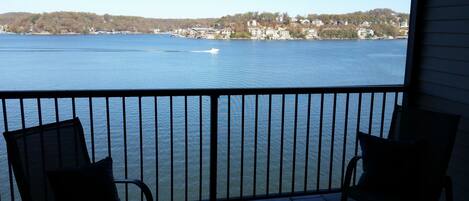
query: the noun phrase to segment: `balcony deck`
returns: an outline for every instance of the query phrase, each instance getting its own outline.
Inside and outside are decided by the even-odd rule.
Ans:
[[[359,86],[304,88],[227,89],[125,90],[36,91],[0,91],[0,133],[79,117],[83,124],[88,151],[93,162],[112,154],[115,167],[115,177],[143,180],[148,184],[156,200],[211,200],[222,199],[231,200],[255,198],[285,200],[340,200],[340,194],[306,195],[338,192],[344,176],[344,169],[348,161],[358,153],[357,131],[367,132],[377,136],[386,135],[394,106],[400,104],[405,87],[401,85],[386,86]],[[0,200],[20,200],[13,172],[7,161],[5,145],[0,142]],[[140,191],[119,189],[125,196],[126,200],[140,199]],[[287,197],[293,195],[302,197]]]

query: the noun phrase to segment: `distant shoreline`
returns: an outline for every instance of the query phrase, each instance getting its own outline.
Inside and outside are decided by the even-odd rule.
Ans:
[[[228,15],[218,18],[196,19],[159,19],[129,16],[98,15],[93,13],[77,12],[23,13],[6,13],[0,14],[0,34],[13,33],[24,35],[114,35],[169,34],[177,37],[214,40],[372,40],[395,39],[404,39],[408,36],[409,22],[409,14],[396,12],[390,9],[382,8],[372,10],[333,15],[312,13],[301,16],[289,16],[288,13],[250,12]]]
[[[173,34],[168,32],[166,33],[130,33],[100,34],[93,34],[71,33],[62,34],[42,33],[0,33],[0,36],[8,35],[21,36],[126,36],[147,35],[149,36],[166,35],[169,37],[180,38],[185,39],[196,40],[219,41],[231,41],[229,40],[238,41],[370,41],[374,40],[378,41],[389,40],[407,40],[409,37],[397,37],[392,39],[386,38],[378,38],[374,39],[370,38],[365,39],[353,38],[336,38],[314,39],[299,39],[301,38],[293,39],[287,39],[283,40],[275,39],[259,39],[241,38],[219,39],[194,38],[176,36]]]

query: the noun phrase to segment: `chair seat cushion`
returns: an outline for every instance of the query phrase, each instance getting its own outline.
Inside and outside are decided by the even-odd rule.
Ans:
[[[417,194],[419,194],[419,186],[421,186],[421,175],[420,171],[422,162],[421,161],[426,146],[424,142],[420,141],[394,141],[373,136],[366,134],[360,133],[358,137],[360,141],[360,145],[362,150],[363,164],[363,173],[359,181],[357,186],[366,191],[375,192],[380,192],[384,194],[392,194],[407,197],[412,197]]]
[[[114,181],[112,169],[112,159],[108,157],[102,160],[84,167],[78,168],[73,168],[61,169],[54,171],[47,172],[49,182],[54,193],[56,201],[118,201],[117,189]]]

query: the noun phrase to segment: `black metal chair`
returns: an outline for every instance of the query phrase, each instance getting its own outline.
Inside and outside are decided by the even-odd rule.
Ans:
[[[451,179],[446,173],[454,144],[458,127],[460,117],[455,115],[446,114],[417,109],[404,109],[398,106],[394,112],[388,139],[398,140],[424,140],[427,144],[425,152],[425,156],[422,161],[425,168],[421,170],[422,186],[416,187],[415,192],[420,201],[438,201],[444,188],[445,196],[447,201],[452,201],[453,197]],[[342,201],[352,198],[358,201],[365,201],[378,200],[382,201],[389,200],[393,200],[390,195],[385,195],[375,192],[367,192],[357,186],[350,186],[352,175],[356,168],[358,161],[362,158],[356,155],[348,164],[342,190]]]
[[[8,156],[11,162],[20,194],[23,201],[54,201],[53,193],[47,181],[46,172],[62,168],[72,168],[85,166],[91,164],[87,150],[85,141],[83,128],[78,118],[75,118],[70,120],[14,131],[4,133],[7,146]],[[138,180],[114,180],[115,183],[133,184],[138,186],[142,191],[147,201],[153,201],[151,192],[148,187],[142,182]]]

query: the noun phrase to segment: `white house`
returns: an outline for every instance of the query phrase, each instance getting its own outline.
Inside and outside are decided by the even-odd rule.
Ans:
[[[316,26],[319,27],[324,25],[323,21],[318,19],[314,19],[316,20],[312,20],[311,23],[311,24]]]
[[[368,27],[372,24],[370,22],[366,21],[365,21],[360,25],[363,27]]]
[[[247,22],[247,26],[250,27],[257,27],[257,21],[255,20],[251,20]]]
[[[310,24],[311,22],[307,19],[301,19],[300,22],[302,24]]]
[[[409,28],[409,25],[407,20],[403,20],[405,21],[400,22],[400,28]]]
[[[284,21],[285,15],[284,14],[280,14],[280,15],[276,17],[276,21],[279,23],[283,23]]]
[[[264,39],[265,38],[263,30],[259,28],[249,28],[248,30],[251,35],[251,39],[256,40]]]
[[[370,38],[374,36],[374,31],[372,29],[364,28],[359,28],[357,32],[357,34],[360,40],[361,39],[365,39]]]
[[[282,40],[286,40],[291,39],[290,32],[284,28],[278,28],[277,31],[278,31],[279,39]]]
[[[277,30],[274,29],[269,27],[269,29],[268,27],[265,31],[266,38],[270,39],[279,38],[279,34],[278,34]]]
[[[222,30],[218,32],[218,37],[222,39],[229,39],[231,38],[231,34],[233,33],[231,28],[226,28],[222,29]]]
[[[305,35],[305,38],[309,40],[311,39],[315,39],[318,38],[318,31],[315,29],[311,29],[305,28],[302,30]]]

